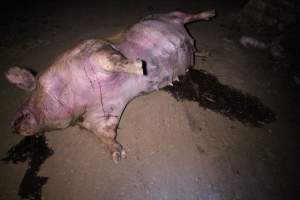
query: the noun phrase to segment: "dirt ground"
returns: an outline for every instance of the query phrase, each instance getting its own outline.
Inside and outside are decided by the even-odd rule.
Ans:
[[[296,199],[299,177],[299,141],[300,122],[299,117],[299,86],[292,82],[292,78],[270,65],[269,50],[247,49],[238,44],[238,37],[230,37],[233,33],[231,29],[223,25],[238,12],[241,6],[240,1],[206,1],[188,0],[189,1],[130,1],[126,2],[108,1],[72,3],[64,3],[53,1],[46,3],[37,3],[35,7],[30,9],[21,3],[7,11],[16,25],[10,23],[2,27],[7,27],[16,32],[9,37],[4,34],[0,49],[0,69],[2,75],[9,67],[17,65],[40,71],[44,69],[61,53],[85,39],[96,37],[105,37],[125,29],[150,13],[165,12],[179,9],[191,13],[207,9],[215,8],[219,14],[212,22],[197,22],[187,26],[190,33],[197,42],[197,49],[210,51],[210,56],[204,59],[197,57],[194,69],[211,74],[221,86],[230,88],[242,95],[249,94],[276,115],[276,120],[256,119],[261,126],[246,120],[259,111],[259,106],[250,111],[244,110],[246,119],[242,121],[235,112],[230,116],[220,109],[202,104],[191,98],[178,101],[170,92],[163,90],[137,98],[127,106],[118,129],[118,139],[127,151],[128,157],[117,165],[113,163],[111,159],[95,136],[75,126],[67,129],[46,133],[47,142],[42,138],[38,140],[24,139],[20,136],[11,134],[8,123],[26,95],[6,82],[4,75],[0,76],[0,125],[1,129],[0,150],[0,158],[7,158],[0,165],[0,199],[6,200],[21,199],[39,199],[52,200],[56,199],[75,200],[116,199],[192,199],[211,200]],[[210,97],[203,96],[213,104],[217,102]],[[233,35],[240,36],[247,33],[240,32]],[[19,148],[11,148],[19,143]],[[10,160],[9,155],[15,158]]]

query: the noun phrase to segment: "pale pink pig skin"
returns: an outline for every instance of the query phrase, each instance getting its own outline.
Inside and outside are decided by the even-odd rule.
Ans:
[[[29,97],[18,111],[17,115],[11,124],[14,132],[24,135],[32,135],[42,132],[64,128],[76,124],[96,134],[106,145],[107,149],[112,155],[115,163],[125,156],[125,152],[116,140],[116,129],[125,106],[134,98],[142,94],[164,87],[177,79],[179,75],[184,75],[186,71],[193,64],[194,50],[194,41],[186,31],[184,24],[196,20],[207,20],[215,15],[214,11],[206,11],[193,16],[179,12],[175,12],[148,16],[128,30],[120,43],[114,44],[101,40],[96,39],[86,40],[73,49],[66,52],[44,71],[34,78],[15,69],[7,73],[8,80],[15,83],[14,77],[25,77],[23,82],[33,79],[35,80],[34,86]],[[140,59],[144,61],[146,70],[144,75],[133,74],[124,72],[115,72],[107,71],[90,61],[91,56],[106,46],[112,47],[116,52],[122,54],[129,59]]]

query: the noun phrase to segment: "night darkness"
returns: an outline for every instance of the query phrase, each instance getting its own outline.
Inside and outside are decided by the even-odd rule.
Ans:
[[[30,1],[9,1],[0,7],[0,54],[1,88],[0,127],[2,131],[0,142],[0,200],[21,199],[79,199],[222,199],[299,199],[299,167],[300,100],[299,23],[300,4],[293,0],[215,0],[207,1],[187,0],[147,1],[143,0],[113,1]],[[195,42],[198,54],[194,58],[194,65],[187,73],[172,84],[160,90],[134,99],[126,108],[122,115],[117,137],[128,154],[126,159],[122,159],[118,165],[113,162],[101,141],[87,131],[76,126],[28,137],[12,134],[9,124],[15,113],[30,93],[26,93],[16,88],[6,80],[5,74],[10,67],[17,66],[41,73],[54,63],[55,59],[81,42],[93,38],[106,38],[126,30],[145,16],[156,13],[165,13],[178,10],[188,13],[194,13],[211,9],[217,10],[217,16],[210,21],[194,22],[185,26]],[[147,63],[143,62],[143,69],[147,68]]]

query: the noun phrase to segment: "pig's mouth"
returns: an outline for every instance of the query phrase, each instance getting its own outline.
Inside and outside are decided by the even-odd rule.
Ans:
[[[37,127],[37,123],[32,113],[28,112],[22,112],[11,122],[10,126],[13,131],[13,133],[25,136],[29,136],[34,135],[38,133]]]

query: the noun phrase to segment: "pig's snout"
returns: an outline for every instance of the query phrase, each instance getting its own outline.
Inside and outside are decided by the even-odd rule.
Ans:
[[[13,131],[13,133],[19,134],[25,136],[30,136],[35,134],[38,133],[38,124],[36,119],[33,114],[29,111],[22,111],[22,112],[18,114],[16,118],[12,121],[10,125]]]

